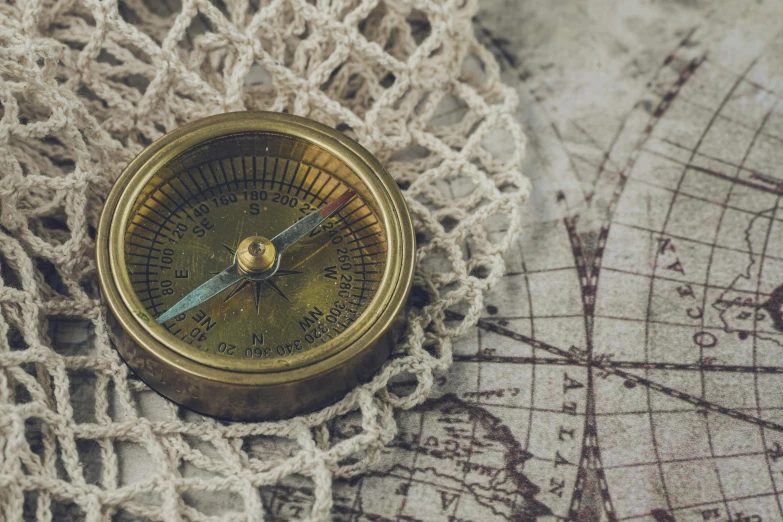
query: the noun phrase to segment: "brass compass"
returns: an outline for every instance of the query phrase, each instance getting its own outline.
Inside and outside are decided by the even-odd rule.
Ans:
[[[367,379],[385,362],[403,326],[403,314],[413,275],[415,246],[410,216],[397,185],[370,153],[340,132],[306,119],[279,113],[243,112],[219,115],[190,123],[158,139],[131,162],[111,190],[101,215],[97,239],[97,267],[111,338],[122,357],[146,383],[163,395],[197,412],[228,419],[251,420],[287,417],[327,405]]]

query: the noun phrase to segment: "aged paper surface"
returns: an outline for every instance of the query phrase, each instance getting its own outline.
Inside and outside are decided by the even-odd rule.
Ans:
[[[371,474],[335,484],[335,520],[366,521],[393,520],[424,521],[611,520],[758,522],[783,519],[783,321],[783,111],[777,94],[783,87],[783,6],[780,2],[595,0],[570,2],[485,0],[474,27],[505,69],[505,80],[519,87],[519,116],[529,135],[527,172],[536,187],[526,211],[526,230],[507,261],[508,274],[487,300],[483,321],[456,349],[454,367],[440,378],[434,399],[400,417],[400,435]],[[285,482],[264,498],[273,521],[303,516],[312,497],[307,483]],[[229,505],[232,499],[204,493],[194,504]],[[332,427],[332,437],[351,433],[356,427],[347,421]],[[124,473],[133,473],[133,455],[126,455]]]
[[[508,1],[484,1],[475,27],[505,69],[505,80],[519,86],[520,116],[530,137],[528,170],[535,187],[524,234],[508,262],[508,276],[489,298],[481,326],[459,346],[455,364],[437,388],[439,397],[403,417],[400,438],[373,475],[337,486],[338,520],[541,520],[764,521],[783,519],[783,374],[783,166],[783,111],[777,94],[783,86],[783,6],[780,2]],[[295,491],[280,496],[281,506],[295,506]]]

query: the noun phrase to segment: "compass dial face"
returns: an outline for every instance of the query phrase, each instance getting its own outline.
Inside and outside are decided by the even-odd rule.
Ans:
[[[220,137],[194,147],[159,168],[137,194],[125,223],[123,243],[127,282],[132,290],[128,305],[142,324],[159,340],[183,355],[214,367],[245,371],[273,371],[303,366],[334,353],[339,342],[329,342],[349,336],[375,296],[387,262],[387,239],[370,192],[347,168],[322,149],[299,138],[260,132]],[[160,324],[155,320],[189,293],[234,263],[236,250],[247,237],[262,236],[269,239],[351,190],[357,193],[342,209],[283,252],[276,273],[263,281],[242,278],[213,297]]]

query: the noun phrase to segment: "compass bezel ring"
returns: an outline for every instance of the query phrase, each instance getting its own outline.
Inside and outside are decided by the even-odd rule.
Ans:
[[[143,150],[126,168],[109,193],[100,218],[96,242],[97,270],[110,338],[121,356],[142,380],[164,396],[194,411],[221,418],[239,420],[259,420],[283,418],[320,408],[337,400],[351,389],[370,378],[387,359],[402,331],[415,265],[415,242],[412,221],[401,192],[392,178],[372,154],[342,133],[307,119],[287,114],[263,112],[239,112],[213,116],[187,124],[167,134]],[[263,133],[289,136],[317,145],[346,168],[365,200],[370,201],[383,227],[388,244],[388,258],[377,292],[359,319],[342,335],[325,343],[297,365],[281,364],[262,366],[233,361],[217,364],[195,351],[168,341],[154,325],[155,320],[144,313],[131,289],[125,268],[122,235],[127,226],[132,204],[160,169],[164,169],[173,158],[198,145],[217,138],[248,133]],[[251,268],[249,279],[276,268],[278,255],[270,266],[264,260],[265,269]]]

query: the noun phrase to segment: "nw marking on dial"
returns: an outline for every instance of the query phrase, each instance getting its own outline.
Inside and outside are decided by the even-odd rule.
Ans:
[[[287,301],[291,301],[276,284],[273,279],[277,277],[300,274],[300,271],[279,269],[271,278],[261,281],[252,281],[245,279],[238,282],[232,286],[229,294],[225,297],[224,302],[227,302],[246,287],[253,286],[253,293],[254,303],[258,314],[260,314],[261,295],[262,285],[270,288]],[[223,243],[222,246],[231,254],[232,260],[237,251],[230,246]]]

